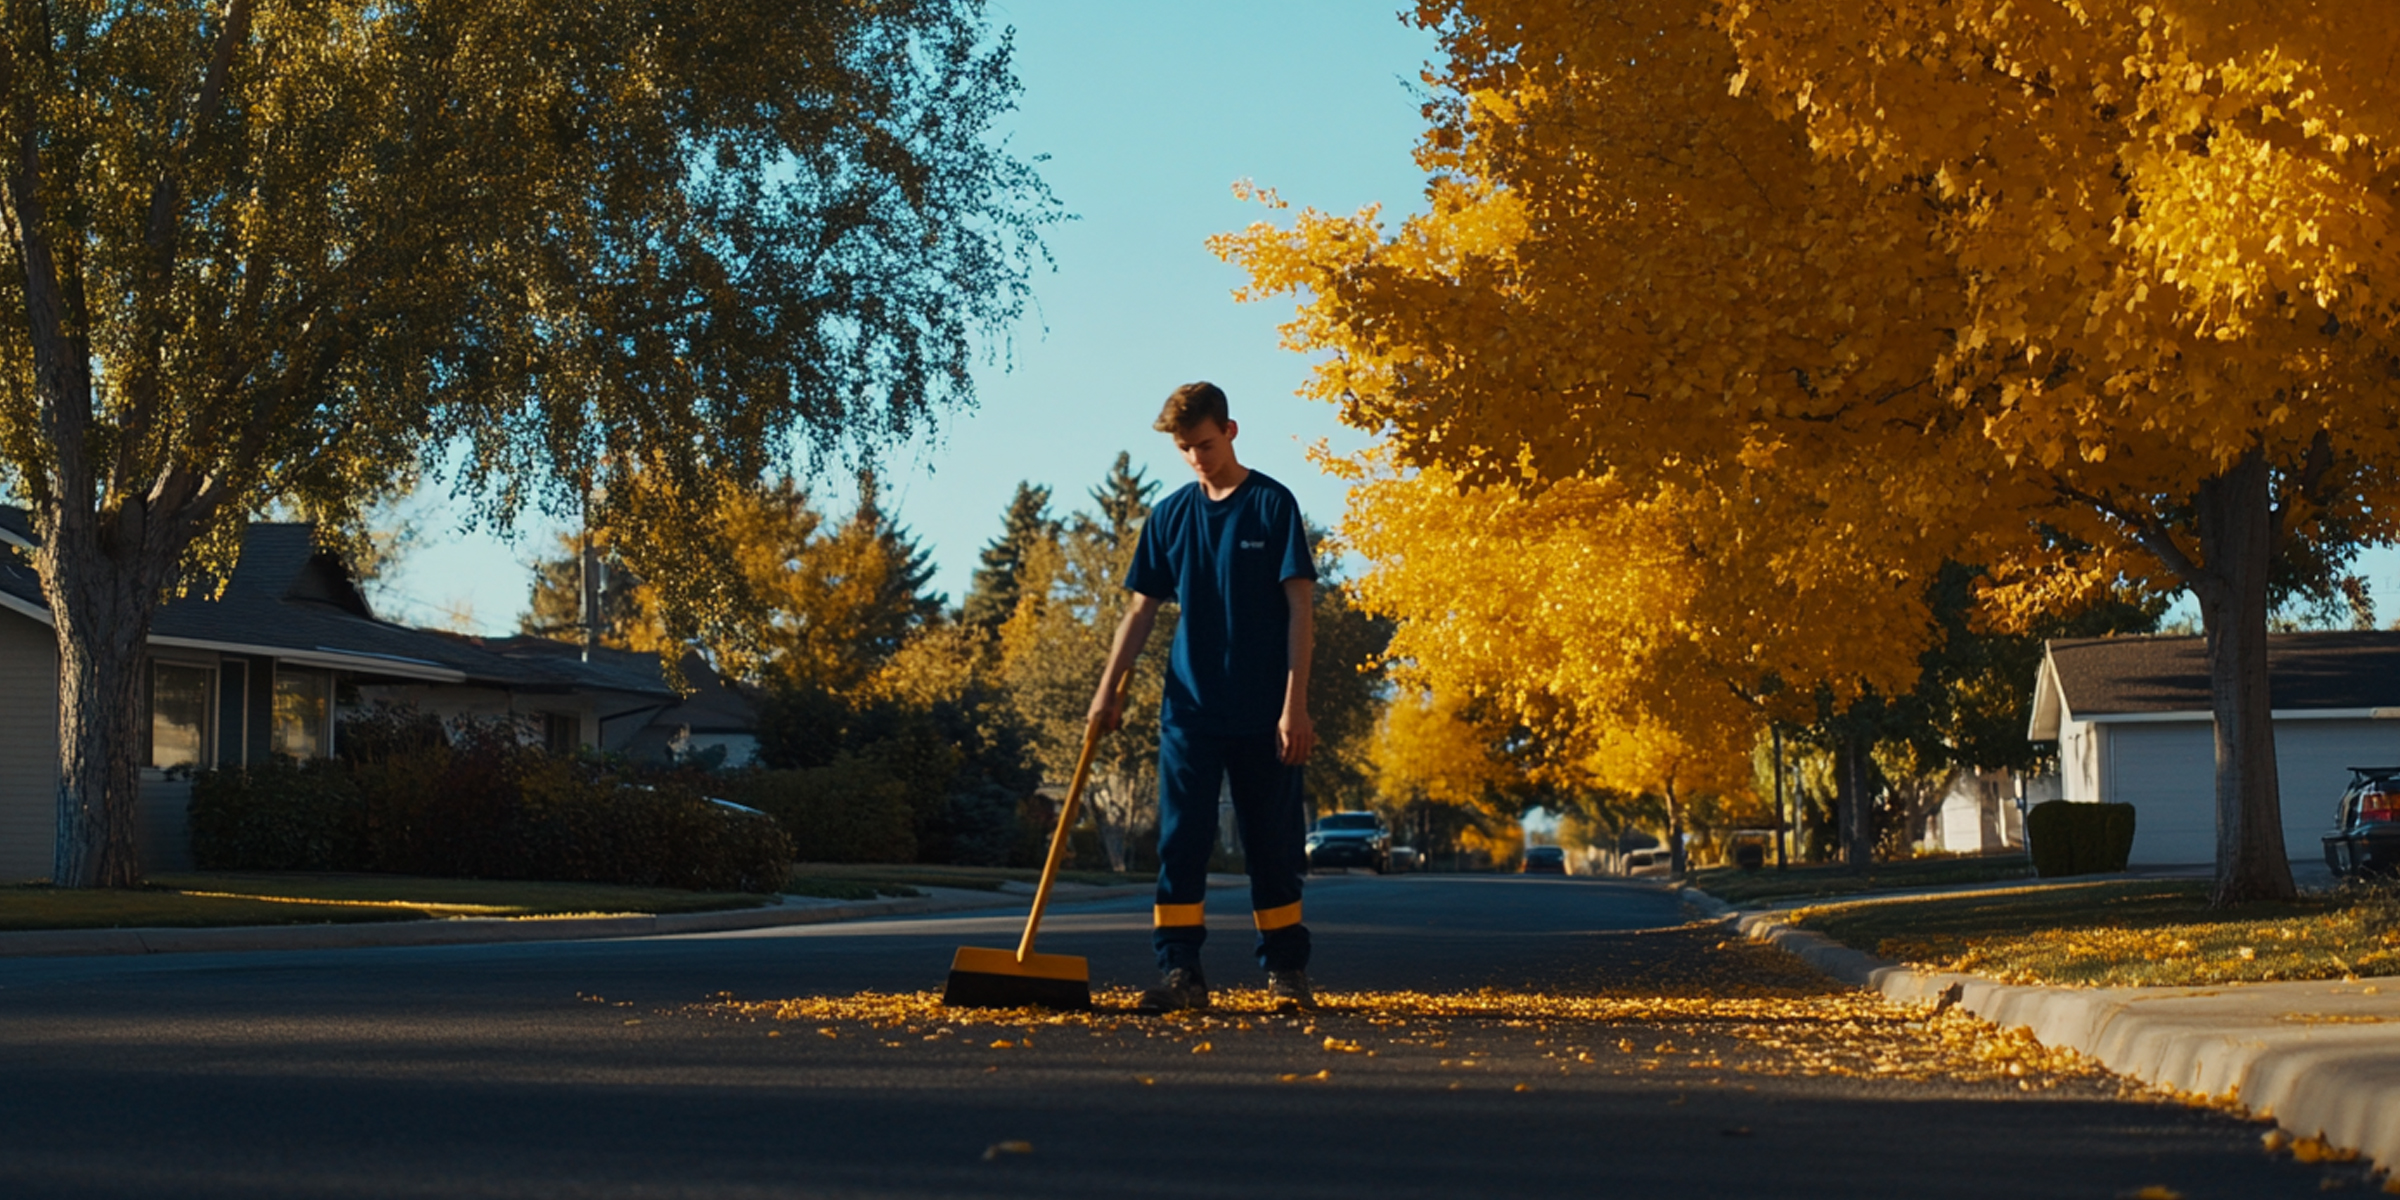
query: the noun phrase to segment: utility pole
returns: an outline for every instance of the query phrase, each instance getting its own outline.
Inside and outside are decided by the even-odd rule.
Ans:
[[[600,599],[602,582],[600,556],[591,534],[589,493],[587,488],[583,503],[580,537],[580,584],[583,633],[582,660],[591,662],[600,640],[601,626]]]
[[[1783,742],[1779,723],[1771,723],[1776,823],[1776,864],[1779,871],[1787,869],[1787,843],[1791,823],[1787,815],[1784,770]]]

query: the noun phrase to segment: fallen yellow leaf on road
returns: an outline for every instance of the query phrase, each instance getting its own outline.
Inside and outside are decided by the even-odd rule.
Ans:
[[[1015,1043],[1009,1040],[1001,1039],[990,1042],[990,1048],[1000,1049],[1015,1048]]]
[[[982,1154],[983,1161],[994,1161],[1002,1155],[1027,1155],[1033,1152],[1033,1147],[1030,1142],[1018,1140],[996,1142],[988,1146]]]
[[[2184,1194],[2172,1188],[2161,1185],[2148,1185],[2130,1194],[2131,1200],[2184,1200]]]
[[[1193,1047],[1191,1053],[1196,1054],[1213,1053],[1213,1043],[1203,1041],[1197,1044]]]
[[[1318,1082],[1329,1081],[1330,1077],[1330,1070],[1321,1070],[1312,1074],[1287,1073],[1279,1076],[1279,1081],[1287,1083],[1306,1081],[1314,1081]]]

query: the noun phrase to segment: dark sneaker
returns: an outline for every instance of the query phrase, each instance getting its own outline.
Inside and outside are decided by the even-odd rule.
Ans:
[[[1142,1012],[1157,1013],[1208,1008],[1210,1004],[1208,988],[1198,968],[1174,968],[1165,972],[1159,985],[1142,992],[1136,1006]]]
[[[1316,1010],[1318,1005],[1308,978],[1302,970],[1270,971],[1268,975],[1268,994],[1272,1007],[1278,1011]]]

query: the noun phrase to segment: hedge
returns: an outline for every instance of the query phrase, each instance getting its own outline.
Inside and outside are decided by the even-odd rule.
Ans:
[[[874,764],[846,753],[819,767],[754,772],[728,780],[727,798],[771,815],[789,835],[798,859],[813,862],[912,862],[916,855],[915,816],[907,800],[907,787]]]
[[[2036,874],[2043,878],[2124,871],[2129,861],[2136,821],[2134,805],[2117,803],[2099,804],[2052,800],[2035,805],[2027,815],[2027,833]]]
[[[686,782],[648,783],[601,762],[561,759],[528,742],[513,723],[461,722],[450,726],[406,711],[385,711],[343,724],[340,759],[296,763],[287,759],[195,775],[190,812],[194,858],[204,869],[298,869],[372,871],[455,877],[546,880],[765,892],[780,891],[793,856],[791,840],[774,821],[712,803]]]

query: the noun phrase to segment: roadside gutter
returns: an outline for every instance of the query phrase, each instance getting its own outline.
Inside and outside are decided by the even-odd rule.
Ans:
[[[1969,974],[1918,970],[1871,955],[1790,924],[1782,911],[1739,911],[1696,889],[1683,887],[1682,900],[1708,918],[1728,920],[1748,939],[1770,943],[1843,983],[1874,991],[1900,1003],[1934,1002],[1955,990],[1957,1007],[2002,1027],[2026,1027],[2045,1045],[2074,1049],[2119,1074],[2200,1100],[2237,1104],[2300,1139],[2315,1137],[2361,1155],[2387,1171],[2400,1170],[2400,978],[2186,987],[2075,988],[2011,985]]]

